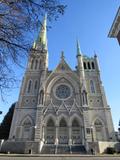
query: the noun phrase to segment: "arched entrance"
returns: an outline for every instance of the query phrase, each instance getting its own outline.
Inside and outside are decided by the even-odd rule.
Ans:
[[[58,138],[59,140],[59,144],[68,144],[68,127],[66,122],[64,118],[60,120],[59,127],[59,134]]]
[[[46,126],[46,131],[45,142],[48,144],[54,144],[55,142],[55,125],[53,120],[51,119],[49,119]]]
[[[34,136],[33,133],[32,121],[31,118],[27,117],[23,120],[22,127],[22,137],[20,137],[24,140],[32,140]]]
[[[72,122],[72,144],[78,144],[82,143],[81,140],[82,142],[82,137],[79,123],[77,119],[74,119]]]
[[[104,129],[104,125],[102,123],[99,119],[95,119],[97,120],[94,122],[95,133],[96,137],[96,141],[103,141],[105,137]]]

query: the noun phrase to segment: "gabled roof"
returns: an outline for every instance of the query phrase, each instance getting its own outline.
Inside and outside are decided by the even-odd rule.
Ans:
[[[72,72],[72,70],[65,60],[64,57],[65,56],[61,57],[61,59],[59,63],[54,71],[55,72]]]

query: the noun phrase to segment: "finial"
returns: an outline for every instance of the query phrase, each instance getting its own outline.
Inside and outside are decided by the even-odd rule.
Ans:
[[[119,119],[119,124],[118,124],[120,127],[120,121]]]
[[[65,58],[64,55],[64,51],[62,51],[61,54],[61,59],[63,60]]]
[[[97,55],[95,50],[94,53],[94,57],[97,58]]]
[[[79,40],[77,38],[77,56],[80,56],[82,53],[80,47]]]

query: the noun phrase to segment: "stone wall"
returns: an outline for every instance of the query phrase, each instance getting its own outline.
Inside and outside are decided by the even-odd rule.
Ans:
[[[29,153],[37,154],[39,149],[39,143],[37,142],[31,142],[33,141],[29,142],[18,142],[10,141],[6,141],[2,144],[0,152],[3,153],[11,153],[22,154],[26,153],[24,154],[31,154]]]
[[[100,141],[98,143],[99,149],[99,153],[104,153],[106,151],[107,147],[112,147],[113,149],[118,142],[106,142],[108,141],[104,142]]]

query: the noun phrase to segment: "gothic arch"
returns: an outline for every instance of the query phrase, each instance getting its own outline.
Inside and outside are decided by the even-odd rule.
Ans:
[[[34,90],[36,91],[38,88],[38,80],[35,80],[34,85]]]
[[[42,89],[40,92],[39,104],[43,104],[44,100],[44,91]]]
[[[54,144],[55,140],[55,127],[56,123],[55,118],[53,115],[49,115],[49,117],[48,115],[44,121],[45,123],[45,127],[44,125],[45,129],[45,143],[50,144]]]
[[[89,61],[87,64],[88,65],[88,69],[91,69],[91,66]]]
[[[67,127],[67,123],[64,117],[59,121],[59,127]]]
[[[72,137],[71,135],[72,139],[72,144],[78,144],[82,143],[83,135],[82,131],[83,129],[80,123],[80,119],[78,117],[74,116],[71,122],[71,133]]]
[[[44,122],[46,127],[48,121],[49,121],[51,118],[56,126],[56,118],[53,114],[49,114],[49,115],[45,117]]]
[[[70,126],[72,126],[72,122],[75,120],[77,120],[79,124],[79,126],[82,126],[83,124],[82,117],[80,117],[76,114],[73,114],[72,117],[71,117],[69,122]]]
[[[91,61],[92,69],[95,69],[95,64],[96,63],[92,62]]]
[[[31,69],[33,69],[34,63],[34,59],[32,59],[31,64]]]
[[[66,122],[67,126],[69,125],[69,121],[67,116],[63,114],[61,114],[58,118],[58,123],[60,126],[60,122],[63,118]]]
[[[34,123],[32,117],[30,115],[26,115],[23,119],[22,121],[21,119],[20,125],[22,125],[26,122],[24,121],[29,121],[33,127],[34,125]]]
[[[46,89],[48,93],[50,93],[52,88],[56,82],[60,80],[62,78],[66,79],[66,81],[68,81],[75,90],[76,93],[79,93],[79,90],[78,83],[69,76],[67,75],[62,75],[64,74],[56,76],[49,81],[50,80],[47,81],[45,87],[46,85]]]
[[[34,136],[34,132],[33,134],[34,130],[34,123],[32,117],[30,115],[26,115],[22,121],[20,123],[20,128],[19,133],[18,132],[19,126],[16,130],[16,137],[18,137],[24,141],[29,140],[33,140]],[[17,135],[18,133],[19,135]]]
[[[30,93],[32,89],[33,82],[30,78],[27,82],[27,93]]]
[[[59,118],[59,130],[58,134],[59,144],[68,144],[69,134],[68,126],[68,122],[67,118],[68,120],[67,116],[65,116],[62,114]]]
[[[35,69],[39,68],[38,67],[38,60],[36,58],[35,63]]]
[[[95,89],[95,84],[93,80],[90,80],[89,84],[90,82],[90,92],[94,94],[96,92]]]
[[[94,117],[92,121],[92,125],[94,125],[95,121],[98,120],[104,125],[104,120],[103,122],[102,118],[98,115]]]
[[[92,123],[93,134],[93,138],[97,141],[104,141],[106,138],[106,130],[104,122],[100,117],[96,117]]]

